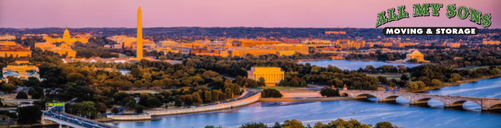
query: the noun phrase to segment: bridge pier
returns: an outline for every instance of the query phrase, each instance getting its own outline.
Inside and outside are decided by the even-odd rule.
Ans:
[[[491,108],[487,107],[482,107],[482,111],[488,111],[493,110]],[[498,107],[498,109],[499,109],[499,108]]]
[[[356,96],[355,99],[364,99],[368,97],[365,95],[358,95],[360,96]]]
[[[396,102],[396,99],[399,97],[397,96],[390,96],[388,97],[384,96],[381,96],[377,97],[379,102]]]
[[[417,101],[413,101],[415,102],[410,101],[409,104],[413,105],[420,104],[428,104],[428,100],[419,100]]]

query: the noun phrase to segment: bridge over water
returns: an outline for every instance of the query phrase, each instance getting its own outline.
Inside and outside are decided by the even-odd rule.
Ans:
[[[357,90],[340,90],[339,92],[342,96],[346,96],[358,99],[364,99],[371,95],[375,97],[380,101],[396,101],[397,97],[402,97],[409,100],[410,104],[427,104],[430,99],[435,99],[441,101],[444,105],[444,107],[461,107],[465,101],[469,101],[473,102],[481,106],[483,110],[499,110],[501,107],[501,98],[493,98],[479,97],[459,96],[445,95],[441,95],[422,93],[407,93],[399,92],[379,91]]]
[[[57,106],[53,107],[48,111],[43,112],[41,121],[43,125],[47,123],[47,121],[59,124],[59,127],[62,128],[63,125],[68,127],[79,128],[116,128],[116,127],[102,123],[88,119],[65,113],[62,106]]]

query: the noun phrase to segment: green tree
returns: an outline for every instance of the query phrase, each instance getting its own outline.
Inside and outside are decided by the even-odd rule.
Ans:
[[[424,76],[420,76],[422,77],[419,77],[418,81],[420,81],[424,83],[426,87],[427,86],[430,86],[431,82],[431,81],[428,77]]]
[[[145,106],[149,106],[148,105],[147,101],[149,97],[150,97],[148,93],[144,92],[140,94],[140,98],[138,104]]]
[[[17,88],[14,84],[10,83],[3,83],[1,87],[1,89],[4,93],[8,94],[13,90],[17,89]]]
[[[32,88],[31,87],[28,91],[29,96],[30,95],[33,95],[33,93],[37,92]]]
[[[162,106],[162,102],[157,98],[153,96],[151,98],[150,96],[147,100],[148,107],[158,107]]]
[[[33,77],[29,77],[27,82],[26,83],[27,86],[38,86],[40,82],[38,79],[39,78]]]
[[[85,80],[85,76],[82,75],[78,73],[71,73],[67,75],[66,79],[70,82],[74,82],[78,80]]]
[[[129,96],[127,97],[126,97],[121,100],[121,104],[128,107],[133,107],[137,105],[136,101],[133,96]]]
[[[122,99],[129,96],[130,95],[124,92],[115,92],[113,95],[114,100],[117,101],[122,101]]]
[[[217,126],[210,125],[208,125],[203,128],[224,128],[224,127],[220,125],[216,127]]]
[[[117,107],[113,107],[111,110],[112,113],[115,114],[115,115],[119,113],[119,109]]]
[[[407,90],[411,91],[418,90],[419,87],[418,86],[416,82],[410,82],[408,86],[407,85]]]
[[[31,94],[31,99],[40,99],[42,97],[43,93],[41,93],[35,92],[35,94],[34,92],[32,96]]]
[[[492,75],[496,75],[496,76],[501,74],[501,70],[497,68],[494,68],[492,69],[488,72]]]
[[[193,96],[194,103],[198,104],[203,103],[203,101],[200,96],[198,92],[194,92],[193,94],[192,92],[192,98]]]
[[[403,80],[407,80],[405,81],[409,80],[409,76],[408,78],[407,74],[402,74],[401,78],[399,79]]]
[[[163,87],[164,83],[163,84],[162,80],[155,80],[152,82],[152,86],[155,87]]]
[[[212,98],[211,91],[207,91],[203,92],[205,93],[205,102],[210,103]]]
[[[138,88],[139,88],[143,87],[141,81],[138,80],[134,82],[133,87]]]
[[[149,81],[145,81],[142,85],[142,87],[151,87],[151,83]]]
[[[258,86],[266,86],[265,83],[265,79],[262,77],[259,78],[257,84],[258,82]]]
[[[137,68],[133,68],[131,71],[131,73],[134,78],[138,78],[141,74],[141,71]]]
[[[72,110],[73,114],[84,115],[88,115],[95,114],[96,112],[96,110],[95,103],[91,101],[85,101],[81,102],[77,102],[70,105],[69,108],[70,109]]]
[[[171,97],[172,96],[172,92],[167,90],[163,90],[163,91],[159,93],[165,97]]]
[[[141,105],[137,105],[133,108],[136,110],[136,113],[143,113],[144,109],[145,108]]]
[[[339,91],[337,89],[327,88],[322,88],[320,92],[320,93],[322,96],[331,97],[336,96],[340,96]]]
[[[420,81],[416,81],[417,85],[418,85],[418,89],[423,89],[427,86],[426,85],[424,82]]]
[[[284,121],[284,123],[283,127],[286,128],[305,128],[305,126],[303,125],[301,121],[294,119],[290,120],[290,121],[288,120]]]
[[[318,121],[318,122],[314,124],[313,128],[323,128],[328,126],[322,123],[323,122]]]
[[[211,94],[212,98],[212,101],[215,102],[215,101],[219,101],[219,91],[217,90],[212,90]]]
[[[28,95],[25,93],[27,92],[21,91],[17,94],[16,99],[28,99]]]
[[[231,88],[226,88],[225,91],[226,96],[229,98],[233,98],[233,90],[232,92]]]
[[[460,74],[456,73],[452,73],[450,78],[449,81],[450,82],[455,82],[461,80],[461,78],[462,78]]]
[[[377,124],[373,127],[376,128],[396,128],[393,126],[394,125],[389,122],[383,121],[385,122],[381,122],[375,123]]]
[[[105,104],[101,102],[97,102],[95,105],[96,111],[102,114],[106,113],[107,109],[108,109],[106,105]]]
[[[266,98],[272,97],[275,98],[281,98],[283,96],[278,90],[274,89],[264,89],[261,93],[261,97]]]
[[[381,84],[387,84],[388,82],[387,78],[383,76],[378,76],[379,81],[380,79]]]
[[[21,107],[16,110],[18,113],[18,117],[19,117],[17,121],[20,124],[31,124],[39,122],[36,120],[40,120],[42,115],[42,112],[38,106],[27,106],[25,107]]]
[[[165,56],[160,56],[159,59],[162,60],[166,60],[169,59]]]
[[[175,106],[180,107],[178,106],[182,106],[182,102],[180,98],[178,97],[180,96],[175,96],[174,101]]]
[[[261,122],[257,123],[255,122],[251,122],[249,123],[241,124],[243,125],[238,128],[267,128],[269,127],[265,124]]]
[[[442,81],[441,81],[437,79],[433,79],[431,82],[431,86],[436,87],[442,85]]]

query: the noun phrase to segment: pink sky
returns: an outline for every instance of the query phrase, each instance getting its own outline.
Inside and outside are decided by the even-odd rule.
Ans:
[[[491,13],[492,26],[488,28],[501,28],[501,0],[381,0],[261,0],[77,0],[0,0],[0,27],[19,28],[66,27],[74,28],[91,27],[123,27],[132,28],[136,27],[137,6],[141,6],[143,13],[143,27],[177,27],[181,26],[224,27],[320,27],[332,28],[339,26],[343,27],[374,28],[377,20],[377,13],[406,4],[406,11],[409,12],[410,18],[388,23],[380,27],[403,26],[411,27],[415,26],[430,27],[448,26],[453,27],[482,27],[466,19],[462,20],[456,17],[449,19],[445,15],[447,5],[454,4],[480,10],[483,14]],[[412,5],[417,3],[440,3],[445,5],[440,11],[440,17],[412,17],[413,11]]]

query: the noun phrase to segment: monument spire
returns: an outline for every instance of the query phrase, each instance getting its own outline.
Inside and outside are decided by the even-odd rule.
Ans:
[[[137,14],[137,56],[135,56],[139,59],[142,59],[143,57],[143,46],[142,29],[142,14],[141,7],[139,6]]]

